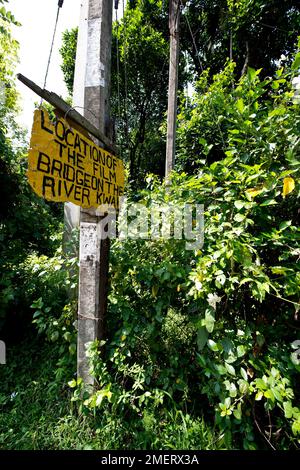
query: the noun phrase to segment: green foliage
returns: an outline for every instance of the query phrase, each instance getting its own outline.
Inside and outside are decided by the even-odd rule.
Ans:
[[[293,46],[297,39],[300,12],[298,2],[294,0],[240,0],[198,0],[188,2],[183,12],[183,16],[187,17],[192,31],[197,48],[197,53],[192,44],[191,34],[185,20],[182,21],[181,35],[182,47],[188,51],[194,69],[199,77],[202,70],[210,69],[210,77],[223,69],[230,54],[237,65],[236,76],[240,77],[242,73],[246,72],[247,66],[257,69],[263,68],[263,76],[272,75],[276,67],[276,63],[283,53],[289,61],[294,51]]]
[[[65,371],[63,377],[58,377],[55,373],[59,356],[59,347],[54,344],[45,345],[44,339],[40,337],[40,341],[32,338],[22,342],[16,348],[8,347],[8,354],[9,362],[7,367],[1,367],[0,372],[1,381],[0,404],[0,449],[22,450],[65,449],[83,449],[92,444],[97,445],[98,437],[93,427],[93,423],[83,416],[79,417],[70,407],[70,396],[66,382],[70,377]],[[73,369],[75,365],[73,361]]]
[[[130,180],[135,187],[144,184],[142,175],[148,172],[164,175],[164,159],[165,145],[163,136],[160,130],[167,106],[168,66],[168,38],[166,14],[162,7],[162,1],[143,2],[139,1],[126,5],[124,17],[120,20],[113,23],[112,48],[112,78],[111,101],[116,138],[117,143],[120,149],[120,155],[127,165],[130,172]],[[64,74],[64,78],[70,94],[72,94],[75,66],[77,35],[77,28],[63,33],[63,46],[60,51],[63,61],[62,69]]]
[[[59,219],[62,213],[60,207],[56,204],[49,204],[35,195],[28,184],[26,175],[27,167],[27,160],[26,156],[27,146],[24,133],[16,124],[15,119],[18,109],[17,94],[14,79],[14,71],[17,61],[18,44],[11,36],[0,31],[0,85],[4,83],[4,91],[0,98],[0,330],[5,326],[4,335],[10,335],[12,324],[20,320],[18,334],[22,332],[24,325],[28,319],[29,308],[34,298],[30,297],[30,291],[34,282],[32,277],[25,287],[32,286],[25,292],[24,287],[26,275],[26,262],[30,263],[30,256],[53,255],[60,241],[55,234],[59,226]],[[7,15],[6,28],[9,33],[10,23],[15,21]]]
[[[223,435],[207,426],[202,419],[193,417],[187,413],[177,409],[170,395],[163,391],[157,389],[144,392],[145,376],[143,368],[136,364],[129,368],[125,363],[123,355],[120,351],[115,350],[112,362],[118,365],[120,370],[125,371],[125,376],[134,382],[131,390],[126,389],[126,381],[116,383],[112,378],[108,369],[99,356],[99,347],[105,344],[96,342],[90,345],[88,353],[92,364],[93,373],[97,376],[98,384],[98,390],[92,395],[83,386],[82,381],[73,379],[68,385],[75,390],[72,401],[79,403],[79,412],[86,416],[93,416],[98,429],[99,437],[103,439],[103,449],[176,449],[189,449],[193,450],[210,449],[221,449],[225,447],[225,443]]]
[[[120,155],[128,166],[132,187],[143,187],[145,174],[149,172],[164,176],[164,167],[165,145],[163,132],[167,107],[168,67],[168,47],[169,41],[168,18],[168,3],[160,0],[138,1],[127,2],[124,17],[113,25],[112,57],[112,115],[115,123],[116,139],[120,149]],[[184,2],[180,31],[181,49],[179,69],[179,89],[181,93],[186,82],[194,83],[201,76],[198,89],[206,89],[214,74],[219,73],[226,65],[230,56],[230,36],[232,40],[232,57],[236,64],[235,72],[229,74],[231,79],[235,79],[245,73],[248,65],[256,70],[262,68],[263,77],[273,74],[279,61],[290,64],[298,32],[299,16],[299,7],[295,0],[274,0],[267,2],[263,0],[242,0],[237,2],[229,0],[198,0],[191,2]],[[217,123],[215,117],[219,115],[219,109],[223,104],[217,100],[212,100],[210,108],[204,103],[208,114],[203,124],[204,134],[209,134],[214,143],[216,159],[223,158],[223,143],[218,131],[223,122]],[[76,29],[64,33],[64,44],[61,52],[66,83],[71,94],[73,81],[76,50]],[[198,155],[199,144],[192,138],[188,143]],[[205,148],[206,136],[204,136],[203,145],[208,154],[210,150],[209,143]]]
[[[10,33],[12,20],[9,20],[7,16],[3,17],[1,11],[4,7],[0,11],[0,137],[1,141],[6,133],[9,126],[14,124],[13,118],[17,109],[17,95],[13,80],[13,71],[17,62],[17,55],[18,45],[17,41],[13,39]]]
[[[60,48],[60,52],[63,62],[61,66],[62,71],[64,75],[64,79],[70,96],[72,96],[73,92],[73,88],[75,68],[75,63],[77,44],[78,32],[78,28],[74,28],[69,31],[67,29],[63,34],[62,43],[62,47]]]
[[[22,288],[23,279],[20,273],[20,266],[33,251],[39,254],[44,253],[48,255],[53,254],[59,242],[58,237],[54,235],[54,231],[58,229],[60,209],[56,204],[48,204],[36,196],[28,186],[26,174],[27,164],[24,153],[24,145],[21,134],[16,127],[9,126],[8,132],[15,132],[15,138],[19,140],[20,148],[16,147],[16,143],[7,134],[1,137],[0,133],[0,229],[0,322],[10,312],[18,310],[24,311],[22,304],[23,295]]]
[[[139,1],[132,5],[127,5],[124,16],[121,21],[113,23],[112,75],[112,112],[116,119],[116,130],[117,142],[121,149],[121,155],[124,161],[128,163],[131,180],[136,187],[143,182],[142,175],[148,172],[152,172],[160,174],[164,174],[164,152],[165,146],[162,135],[159,129],[167,107],[167,96],[166,92],[168,84],[167,64],[168,58],[168,38],[161,10],[161,2],[154,1],[148,2]]]
[[[4,3],[8,3],[8,0],[0,0],[0,31],[0,35],[6,36],[10,38],[10,25],[13,24],[17,26],[21,25],[20,24],[15,18],[13,14],[4,7],[6,6],[1,6],[6,4]]]
[[[278,70],[273,80],[259,80],[259,73],[251,69],[233,88],[233,70],[231,65],[217,77],[204,95],[201,88],[188,109],[181,117],[179,154],[183,162],[192,161],[192,148],[187,158],[184,142],[200,140],[200,148],[204,148],[203,123],[208,119],[211,100],[220,105],[225,158],[210,164],[200,161],[207,156],[199,150],[198,172],[193,176],[175,173],[168,191],[156,178],[148,178],[149,189],[140,192],[140,201],[148,207],[156,203],[173,203],[178,207],[188,203],[203,203],[205,207],[205,235],[202,250],[186,251],[184,240],[127,240],[113,242],[110,302],[108,321],[109,339],[104,345],[91,344],[90,354],[92,367],[98,385],[96,393],[85,392],[82,409],[88,408],[92,413],[121,413],[132,421],[150,413],[153,422],[162,422],[166,408],[176,413],[184,409],[193,420],[202,418],[203,412],[207,423],[214,418],[225,445],[246,449],[267,448],[285,449],[299,445],[299,363],[293,355],[293,342],[298,339],[300,278],[299,263],[299,228],[297,224],[299,197],[299,105],[294,102],[290,71]],[[293,179],[289,194],[285,194],[286,179]],[[80,387],[74,394],[77,401],[80,397]],[[214,138],[206,143],[213,146]]]
[[[292,75],[285,73],[283,67],[278,68],[274,79],[260,80],[260,72],[249,68],[247,73],[241,78],[236,87],[234,77],[234,63],[229,63],[223,72],[215,76],[213,82],[209,85],[208,72],[204,72],[196,85],[197,92],[192,98],[188,108],[182,103],[179,116],[178,137],[178,167],[187,171],[192,172],[206,164],[222,159],[227,156],[234,157],[239,156],[243,163],[248,164],[261,163],[262,153],[267,154],[265,159],[271,170],[278,168],[283,157],[291,162],[293,172],[293,156],[297,147],[297,118],[298,108],[292,105],[294,92],[291,82]]]
[[[197,83],[194,97],[181,105],[178,132],[177,168],[167,189],[155,176],[147,176],[148,189],[129,195],[129,199],[138,200],[149,208],[154,204],[171,204],[181,208],[188,203],[205,204],[205,234],[203,248],[186,251],[185,240],[117,240],[112,243],[107,339],[89,344],[88,353],[97,388],[91,390],[74,377],[76,350],[75,306],[67,292],[77,286],[77,258],[67,260],[57,248],[61,240],[57,233],[60,214],[56,205],[49,205],[33,195],[26,182],[21,134],[14,122],[17,98],[11,77],[16,58],[16,45],[8,34],[1,37],[0,79],[12,87],[6,87],[6,102],[1,108],[0,154],[1,158],[1,218],[1,306],[0,315],[11,333],[16,311],[28,314],[40,334],[48,339],[39,354],[40,343],[27,344],[7,368],[1,369],[0,420],[0,441],[3,448],[173,449],[266,448],[281,449],[300,448],[299,371],[299,298],[300,290],[298,209],[299,205],[299,104],[294,98],[293,80],[299,67],[299,53],[289,68],[284,69],[273,60],[278,48],[265,61],[277,68],[274,78],[260,78],[264,73],[250,67],[237,83],[235,76],[245,61],[238,60],[237,69],[232,62],[211,80],[212,70],[203,73]],[[163,160],[162,139],[158,132],[166,105],[164,64],[167,57],[165,11],[161,1],[130,2],[123,21],[114,25],[114,40],[118,39],[120,65],[128,74],[119,76],[122,94],[119,102],[117,75],[113,75],[113,108],[120,109],[118,126],[121,142],[134,184],[140,181],[141,173],[158,166]],[[243,55],[237,48],[237,40],[246,30],[249,49],[258,26],[248,27],[260,10],[263,17],[268,7],[264,2],[190,2],[184,13],[208,27],[199,30],[211,43],[206,57],[211,61],[222,54],[231,29],[235,54],[240,60]],[[64,37],[65,72],[71,91],[76,35],[75,30]],[[293,10],[290,2],[284,2],[288,26],[297,19],[297,7]],[[220,32],[208,31],[215,14]],[[282,9],[273,1],[271,18]],[[70,393],[67,384],[73,391],[70,412],[68,403]],[[284,44],[284,53],[292,49]]]
[[[166,410],[163,421],[158,421],[151,412],[146,411],[141,419],[133,421],[120,414],[105,413],[101,417],[83,413],[78,414],[75,404],[70,401],[70,389],[65,383],[72,378],[71,372],[75,365],[75,361],[60,377],[55,373],[58,361],[61,355],[59,343],[44,344],[44,340],[40,337],[40,341],[30,339],[8,350],[9,364],[0,369],[1,388],[0,397],[0,445],[2,449],[21,450],[99,450],[152,448],[157,449],[208,449],[225,448],[220,438],[201,420],[197,420],[184,413]]]
[[[74,362],[76,355],[77,340],[76,323],[76,313],[77,303],[73,300],[77,294],[78,276],[78,257],[72,258],[61,254],[60,248],[55,256],[51,258],[45,256],[37,257],[33,254],[26,262],[26,268],[24,272],[27,276],[28,282],[32,282],[34,276],[36,280],[34,285],[25,284],[24,289],[30,299],[34,299],[30,307],[33,309],[32,323],[36,326],[38,333],[44,335],[50,343],[57,345],[60,356],[55,373],[58,378],[63,378],[74,366]],[[78,239],[77,233],[75,232],[71,243],[75,244]]]

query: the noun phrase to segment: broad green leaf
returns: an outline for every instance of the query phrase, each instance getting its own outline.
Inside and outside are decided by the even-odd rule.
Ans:
[[[74,379],[68,382],[68,386],[71,388],[75,388],[77,384],[76,380]]]
[[[225,375],[227,372],[226,368],[222,365],[218,364],[215,364],[214,366],[217,371],[220,375]]]
[[[63,336],[66,341],[70,342],[70,341],[72,337],[72,336],[71,332],[65,332]]]
[[[229,391],[230,397],[235,398],[237,395],[237,389],[234,383],[231,383],[229,389]]]
[[[233,413],[235,418],[239,420],[241,420],[242,416],[241,403],[238,403],[238,405],[236,409],[235,409]]]
[[[234,202],[234,206],[239,210],[243,208],[245,206],[245,202],[240,200],[238,200]]]
[[[256,76],[257,74],[256,75],[256,70],[250,67],[248,67],[247,72],[247,77],[250,82],[252,82]]]
[[[271,368],[271,373],[272,377],[276,378],[280,376],[280,372],[274,367]]]
[[[289,221],[285,221],[280,224],[279,229],[281,231],[285,230],[287,227],[291,226],[292,221],[291,220]]]
[[[300,421],[298,418],[298,420],[293,422],[292,427],[292,431],[294,435],[296,435],[300,434]]]
[[[270,198],[266,200],[259,205],[262,207],[264,207],[272,205],[276,205],[278,204],[276,200],[272,198]]]
[[[210,310],[207,309],[205,313],[205,326],[208,332],[211,333],[212,333],[214,329],[215,319],[213,315]]]
[[[245,369],[244,369],[242,366],[240,370],[241,374],[241,375],[246,382],[248,379],[247,373]]]
[[[42,315],[43,312],[39,310],[38,309],[35,313],[34,311],[33,318],[34,319],[38,317],[38,316]]]
[[[241,98],[237,100],[236,105],[237,108],[240,113],[243,113],[244,109],[245,109],[244,100]]]
[[[241,222],[245,220],[245,216],[239,213],[234,216],[234,220],[237,222]]]
[[[261,378],[257,378],[256,380],[255,378],[255,383],[258,389],[262,390],[266,390],[267,389],[267,385],[266,384]]]
[[[224,400],[224,403],[227,409],[231,406],[231,399],[232,398],[228,397]]]
[[[225,362],[225,366],[229,374],[230,374],[234,376],[236,375],[235,370],[235,369],[232,365],[227,363],[228,362]]]
[[[197,353],[197,358],[199,363],[203,368],[206,367],[206,360],[204,356]]]
[[[273,274],[280,274],[282,275],[288,272],[289,270],[289,269],[283,266],[275,266],[270,268]]]
[[[269,399],[273,402],[275,401],[275,398],[273,393],[271,389],[268,390],[264,392],[264,396]]]
[[[212,351],[217,352],[219,349],[217,343],[210,339],[207,342],[208,346]]]
[[[198,329],[197,336],[197,344],[199,351],[202,351],[207,342],[208,336],[208,332],[206,328],[205,327],[201,327]]]
[[[286,402],[284,402],[283,405],[285,417],[288,419],[292,418],[293,413],[293,409],[292,405],[290,401]]]
[[[255,280],[251,278],[245,278],[240,282],[240,286],[244,285],[245,283],[252,282]]]
[[[56,342],[57,341],[59,337],[59,333],[58,331],[54,331],[51,336],[50,339],[52,342]]]
[[[232,341],[228,338],[226,337],[221,340],[221,344],[225,352],[228,354],[232,351],[234,347]]]
[[[239,345],[237,348],[237,353],[238,357],[241,357],[245,355],[246,351],[245,347],[243,345]]]
[[[240,393],[243,394],[247,393],[248,389],[249,389],[249,385],[247,381],[242,379],[240,379],[239,381],[238,379],[239,389]]]
[[[231,353],[225,358],[227,359],[225,359],[228,364],[230,364],[236,362],[237,358],[237,356],[235,354]]]
[[[272,392],[277,401],[282,402],[283,400],[282,396],[277,388],[275,388],[275,387],[271,389]]]
[[[299,69],[300,67],[300,52],[298,52],[295,57],[294,61],[292,65],[292,69],[295,70]]]

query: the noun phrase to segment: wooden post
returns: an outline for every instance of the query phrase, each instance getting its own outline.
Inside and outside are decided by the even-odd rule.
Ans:
[[[79,280],[78,323],[78,350],[77,375],[87,384],[94,385],[94,381],[89,372],[89,367],[86,355],[86,344],[97,339],[103,339],[105,335],[105,321],[107,305],[107,292],[109,253],[109,239],[101,240],[100,235],[100,224],[102,218],[97,215],[95,210],[81,210],[80,219],[80,257]],[[87,18],[87,49],[84,91],[84,115],[101,133],[108,137],[110,133],[110,90],[111,56],[112,16],[112,0],[83,0],[88,3]]]
[[[170,0],[169,13],[170,46],[169,80],[168,103],[167,130],[166,155],[166,160],[165,175],[168,180],[169,173],[174,169],[175,153],[176,127],[177,115],[177,101],[178,79],[179,49],[179,36],[180,14],[180,0]]]

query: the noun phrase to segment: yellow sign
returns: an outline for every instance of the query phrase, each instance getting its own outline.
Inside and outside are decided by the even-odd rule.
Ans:
[[[31,186],[38,195],[48,200],[60,202],[68,201],[85,208],[98,207],[104,204],[119,208],[119,199],[124,193],[124,170],[122,161],[110,153],[99,147],[77,130],[71,127],[65,119],[57,119],[55,123],[51,122],[48,113],[44,110],[35,110],[30,146],[29,157],[28,179]]]

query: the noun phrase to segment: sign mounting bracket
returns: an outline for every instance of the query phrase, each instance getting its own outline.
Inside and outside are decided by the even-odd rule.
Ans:
[[[103,146],[104,149],[109,151],[115,155],[117,154],[117,149],[108,138],[87,119],[74,109],[55,93],[41,88],[31,80],[20,73],[16,75],[19,81],[20,81],[38,95],[50,104],[69,117],[70,119],[83,128],[93,136],[97,138]]]

